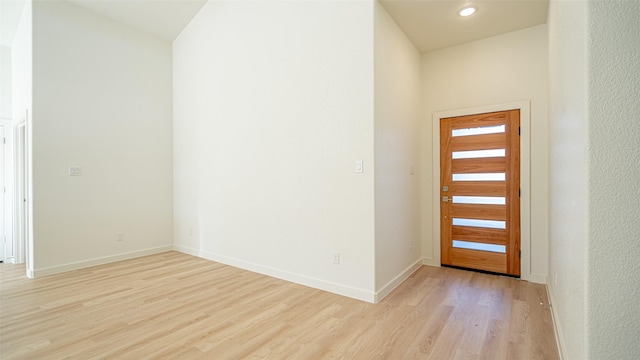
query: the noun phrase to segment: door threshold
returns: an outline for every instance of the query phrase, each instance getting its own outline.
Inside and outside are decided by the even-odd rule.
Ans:
[[[441,267],[445,267],[450,268],[467,271],[476,272],[485,274],[501,276],[514,278],[518,279],[522,278],[521,277],[517,275],[513,275],[495,272],[477,269],[463,267],[450,265],[441,264]]]

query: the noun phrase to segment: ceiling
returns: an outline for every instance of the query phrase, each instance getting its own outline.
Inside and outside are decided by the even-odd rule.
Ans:
[[[537,25],[546,23],[547,17],[548,0],[402,0],[379,0],[383,6],[418,49],[422,53],[438,49],[457,45]],[[461,17],[456,12],[465,5],[475,5],[478,9],[474,15],[467,17]]]
[[[421,52],[425,52],[456,45],[540,24],[546,23],[548,0],[379,0],[384,7]],[[121,23],[169,41],[175,38],[208,0],[66,0],[72,3]],[[24,0],[1,0],[2,45],[11,46],[24,4]],[[477,13],[467,18],[459,17],[456,11],[466,4],[472,4],[478,7]]]
[[[90,11],[106,17],[123,24],[168,41],[174,40],[208,0],[67,0],[67,1]],[[21,15],[23,11],[26,0],[0,0],[0,41],[3,46],[12,46]]]
[[[67,0],[67,1],[91,11],[102,15],[116,21],[168,41],[174,40],[198,12],[208,0]]]

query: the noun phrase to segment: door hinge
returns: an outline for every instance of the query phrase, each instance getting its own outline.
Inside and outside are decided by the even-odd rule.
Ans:
[[[519,250],[519,258],[521,258],[521,250]]]
[[[519,127],[518,130],[518,135],[521,135],[521,127]]]
[[[521,189],[519,189],[519,197],[521,197]]]

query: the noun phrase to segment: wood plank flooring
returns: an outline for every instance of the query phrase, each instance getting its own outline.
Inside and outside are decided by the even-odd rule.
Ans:
[[[31,280],[24,278],[24,266],[0,264],[0,359],[9,359],[450,359],[558,359],[549,309],[539,304],[548,302],[544,286],[514,279],[453,269],[423,266],[379,304],[371,304],[242,270],[176,252],[160,254]]]

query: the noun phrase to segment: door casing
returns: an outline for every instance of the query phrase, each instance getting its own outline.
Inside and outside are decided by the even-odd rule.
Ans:
[[[520,199],[521,207],[520,211],[521,241],[521,279],[538,283],[546,283],[546,278],[533,276],[531,272],[531,223],[530,218],[531,214],[530,177],[530,101],[521,101],[439,112],[434,113],[432,117],[432,211],[433,246],[431,258],[425,257],[424,264],[436,266],[441,266],[440,255],[441,250],[440,241],[440,186],[440,120],[445,118],[516,109],[520,110],[520,125],[521,129],[520,146],[520,183],[521,195]]]

